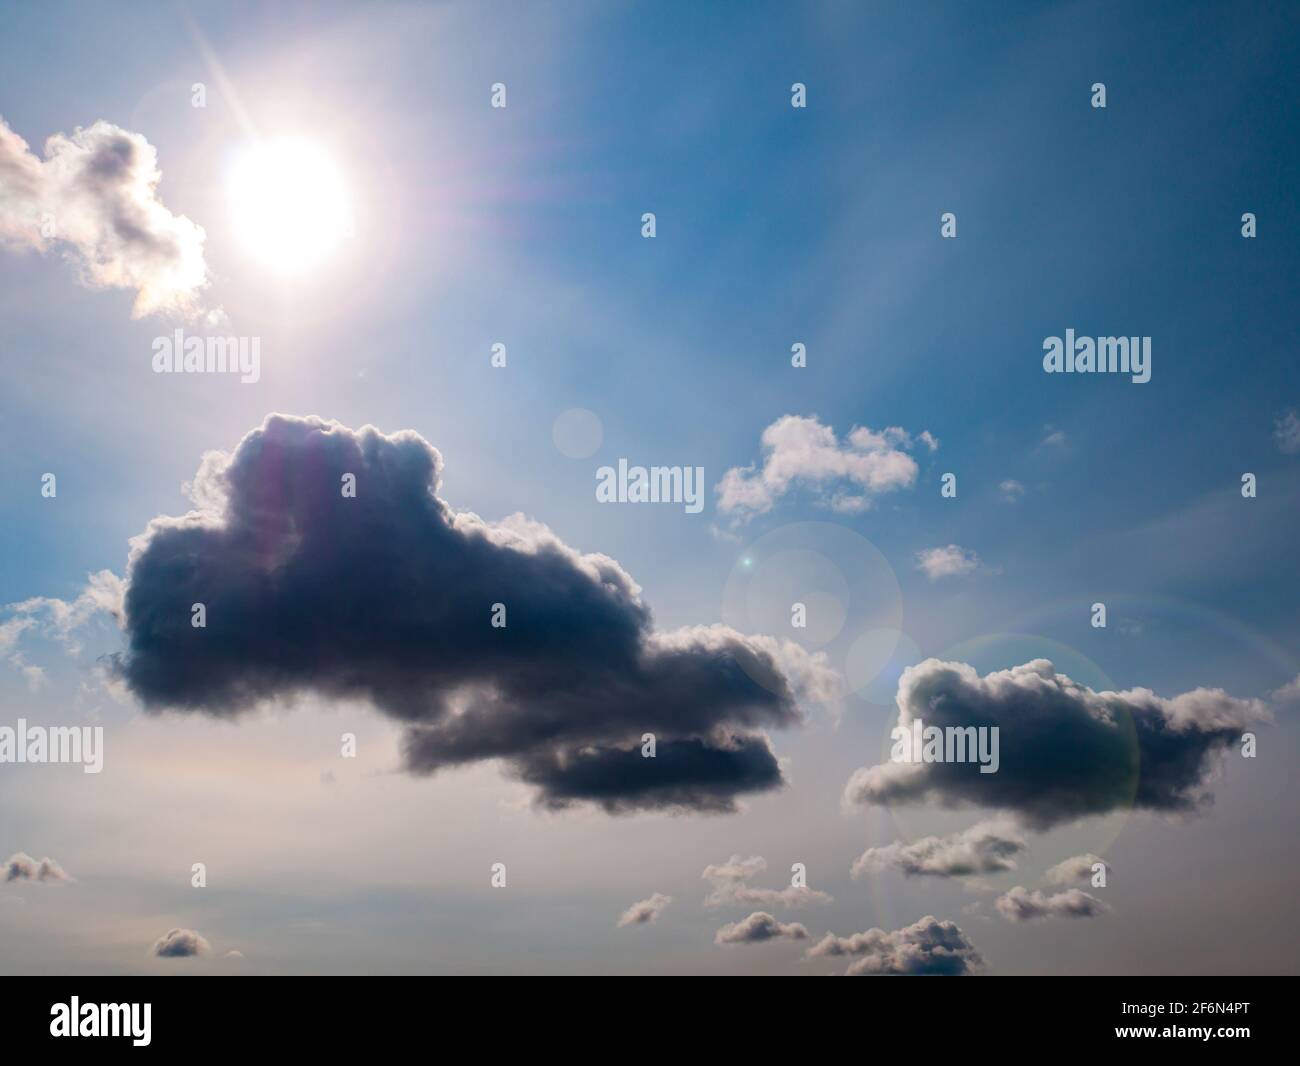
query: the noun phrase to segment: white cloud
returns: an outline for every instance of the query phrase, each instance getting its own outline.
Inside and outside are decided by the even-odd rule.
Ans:
[[[719,511],[740,517],[769,511],[781,496],[797,486],[812,488],[818,495],[817,502],[843,513],[857,513],[869,507],[874,496],[912,485],[917,478],[918,464],[906,451],[920,443],[934,451],[939,443],[927,430],[914,437],[897,426],[877,432],[865,427],[854,427],[841,442],[832,427],[823,424],[816,416],[785,415],[764,429],[761,439],[763,458],[761,468],[756,464],[728,469],[716,487]]]
[[[950,543],[948,546],[928,549],[916,553],[917,565],[931,580],[952,576],[960,576],[974,571],[979,566],[979,559],[975,552]]]
[[[0,624],[0,656],[24,676],[29,688],[34,691],[44,684],[46,677],[43,668],[29,663],[16,646],[20,637],[29,633],[42,633],[58,640],[73,656],[80,653],[80,645],[74,633],[98,612],[106,612],[121,621],[124,584],[112,571],[104,570],[89,576],[87,586],[75,600],[70,602],[48,597],[36,597],[3,606],[15,616]]]
[[[715,934],[715,944],[722,945],[757,943],[777,939],[807,939],[808,935],[806,927],[799,923],[782,923],[769,913],[763,912],[754,912],[742,921],[724,924]]]
[[[1021,922],[1052,918],[1076,918],[1093,917],[1105,912],[1110,908],[1096,897],[1079,889],[1073,889],[1048,895],[1036,890],[1031,892],[1020,886],[1016,886],[996,900],[995,907],[1008,921]]]
[[[0,117],[0,244],[39,251],[59,250],[78,265],[83,282],[89,286],[134,289],[136,294],[132,318],[166,311],[194,318],[204,313],[198,296],[208,283],[203,229],[184,216],[173,215],[156,196],[161,177],[155,149],[144,137],[101,120],[86,128],[78,127],[71,136],[56,134],[47,139],[43,161]]]
[[[891,932],[876,928],[844,937],[829,934],[806,952],[808,958],[834,958],[851,957],[857,960],[846,970],[846,975],[968,975],[983,965],[981,957],[964,933],[955,923],[927,915],[911,925]]]
[[[994,822],[981,822],[963,831],[943,837],[928,836],[911,843],[896,842],[886,846],[867,849],[852,865],[851,876],[858,878],[868,873],[890,868],[897,869],[907,876],[966,877],[977,874],[1001,872],[1015,869],[1015,856],[1025,850],[1024,838],[1009,826]]]
[[[1102,859],[1091,853],[1086,853],[1067,858],[1049,869],[1045,875],[1045,879],[1050,885],[1065,885],[1091,879],[1094,865],[1101,863],[1105,865]]]
[[[1008,479],[1001,482],[999,486],[1000,491],[1004,499],[1010,502],[1013,502],[1019,499],[1024,495],[1026,490],[1024,485],[1019,481],[1012,479]]]
[[[673,897],[657,892],[647,899],[636,902],[621,914],[617,922],[617,927],[625,927],[629,926],[654,923],[662,912],[672,901]]]
[[[705,900],[705,906],[747,905],[797,907],[810,903],[830,903],[834,900],[827,893],[809,888],[790,885],[780,889],[755,888],[748,882],[768,867],[766,861],[760,855],[742,859],[739,855],[733,855],[725,863],[708,865],[701,876],[713,885]]]
[[[75,649],[76,643],[72,634],[95,615],[102,612],[110,615],[120,622],[123,616],[124,581],[107,569],[88,575],[86,588],[71,602],[49,597],[36,597],[6,605],[5,609],[13,612],[18,617],[0,627],[0,651],[5,650],[4,634],[7,628],[17,626],[18,633],[34,624]]]

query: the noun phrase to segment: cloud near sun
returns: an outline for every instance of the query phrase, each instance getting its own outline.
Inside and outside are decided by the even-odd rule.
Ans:
[[[181,517],[157,517],[132,543],[124,605],[126,644],[112,668],[146,707],[233,717],[260,703],[306,692],[365,699],[405,725],[404,766],[418,775],[482,760],[501,759],[510,774],[536,788],[539,804],[557,808],[585,800],[612,812],[661,808],[730,812],[738,795],[779,788],[784,778],[765,730],[799,725],[805,704],[832,699],[837,681],[822,657],[769,637],[746,636],[721,625],[658,632],[632,578],[608,555],[578,553],[543,526],[518,514],[496,524],[451,508],[437,496],[443,459],[435,448],[411,430],[386,435],[369,426],[355,431],[337,423],[275,414],[243,438],[232,454],[207,453],[190,493],[200,509]],[[206,628],[191,626],[191,607],[205,604]],[[656,757],[641,756],[644,733],[656,734]],[[496,603],[506,605],[506,627],[490,624]],[[345,473],[356,475],[355,498],[340,492]]]
[[[191,318],[204,312],[198,295],[209,283],[204,254],[205,231],[186,217],[172,214],[156,196],[161,177],[155,149],[144,137],[101,120],[70,135],[56,134],[46,140],[44,161],[0,117],[0,244],[39,251],[59,250],[78,266],[84,284],[136,290],[132,318],[166,311]]]

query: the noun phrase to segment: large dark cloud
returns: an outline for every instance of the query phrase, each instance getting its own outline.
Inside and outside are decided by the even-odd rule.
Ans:
[[[124,609],[128,646],[114,668],[144,705],[231,717],[263,701],[306,692],[365,699],[409,726],[402,746],[407,768],[419,774],[487,759],[501,759],[551,807],[589,800],[611,811],[663,807],[727,811],[739,794],[777,788],[783,777],[763,728],[792,726],[801,720],[800,700],[828,692],[826,668],[797,647],[715,626],[658,633],[631,577],[611,557],[577,553],[540,524],[516,516],[496,524],[452,510],[436,495],[442,463],[439,453],[415,432],[354,431],[338,424],[273,414],[229,455],[208,453],[191,491],[201,509],[180,518],[157,517],[133,546]],[[191,605],[206,607],[206,628],[191,627]],[[506,605],[506,627],[490,625],[495,603]],[[644,733],[655,734],[655,758],[641,756]],[[356,475],[355,499],[341,494],[344,474]]]
[[[981,956],[960,928],[953,922],[927,916],[909,926],[891,932],[876,928],[844,937],[829,934],[807,951],[808,958],[854,958],[846,973],[851,976],[868,975],[932,975],[965,976],[984,964]]]
[[[969,665],[931,659],[905,670],[898,689],[899,724],[908,727],[917,718],[927,727],[998,727],[1001,760],[997,772],[984,774],[977,763],[890,762],[855,771],[845,790],[845,802],[870,804],[932,802],[951,807],[970,805],[1011,811],[1032,828],[1046,828],[1072,819],[1130,808],[1169,812],[1193,811],[1211,799],[1206,789],[1221,754],[1240,739],[1242,732],[1270,718],[1262,701],[1232,698],[1221,690],[1198,689],[1167,699],[1147,689],[1096,692],[1055,671],[1050,661],[1038,660],[982,677]]]

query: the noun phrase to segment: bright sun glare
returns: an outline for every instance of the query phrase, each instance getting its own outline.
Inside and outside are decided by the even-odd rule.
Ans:
[[[322,266],[335,254],[345,238],[351,234],[353,223],[348,190],[341,171],[329,154],[318,145],[302,138],[282,138],[259,142],[245,149],[236,159],[229,175],[228,193],[232,224],[240,244],[252,258],[276,275],[297,278]]]

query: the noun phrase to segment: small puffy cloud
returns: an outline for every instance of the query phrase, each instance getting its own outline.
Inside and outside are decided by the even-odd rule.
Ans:
[[[150,711],[175,710],[232,719],[267,701],[287,701],[308,692],[335,699],[364,699],[405,727],[401,749],[406,769],[419,776],[491,760],[534,790],[537,804],[554,809],[590,802],[614,814],[637,810],[732,812],[740,795],[781,788],[785,778],[766,730],[799,726],[806,705],[835,690],[835,677],[822,654],[810,654],[791,641],[742,634],[721,624],[657,631],[638,585],[614,558],[573,549],[542,524],[517,514],[497,523],[453,509],[437,495],[443,457],[419,435],[275,414],[247,435],[232,454],[206,454],[190,493],[200,508],[182,517],[156,517],[132,543],[123,609],[127,648],[112,660],[114,673]],[[191,605],[206,606],[206,629],[191,628]],[[656,736],[656,757],[642,757],[643,734]],[[341,494],[348,474],[355,478],[356,496]]]
[[[719,512],[741,518],[770,511],[780,497],[798,486],[815,491],[819,503],[842,513],[857,513],[870,506],[875,496],[914,484],[919,467],[908,451],[920,443],[933,452],[939,443],[927,430],[915,437],[897,426],[877,432],[865,427],[854,427],[841,442],[833,429],[814,416],[785,415],[767,427],[761,435],[762,463],[729,469],[717,485]]]
[[[846,972],[849,976],[870,975],[932,975],[965,976],[983,965],[982,958],[961,929],[953,922],[926,916],[909,926],[889,933],[878,928],[844,937],[829,934],[807,951],[808,958],[836,958],[847,957],[855,959]]]
[[[5,864],[5,879],[6,883],[20,880],[35,880],[37,866],[36,861],[29,855],[20,852],[11,855]]]
[[[1295,410],[1289,410],[1275,422],[1273,438],[1275,443],[1279,450],[1286,454],[1295,454],[1300,451],[1300,418]]]
[[[1088,893],[1076,888],[1053,894],[1046,894],[1040,891],[1029,891],[1023,887],[1017,886],[996,899],[995,907],[1003,917],[1012,922],[1022,922],[1053,918],[1083,918],[1096,917],[1110,908],[1100,900]]]
[[[1013,502],[1019,500],[1026,492],[1025,486],[1019,481],[1012,479],[1008,479],[1000,482],[999,489],[1003,499],[1009,502]]]
[[[617,927],[623,927],[654,923],[662,912],[672,901],[672,897],[661,893],[656,892],[649,898],[634,903],[622,913],[617,922]]]
[[[808,933],[806,927],[799,923],[782,923],[769,913],[759,911],[751,914],[743,920],[725,924],[715,934],[715,945],[727,945],[757,943],[778,939],[789,939],[800,940],[807,939]]]
[[[59,883],[70,882],[74,880],[62,868],[58,862],[47,856],[38,861],[25,853],[19,852],[10,856],[4,863],[4,879],[7,883],[21,880],[45,883]]]
[[[961,877],[1015,870],[1015,858],[1026,849],[1025,840],[1008,825],[995,821],[979,823],[963,831],[943,837],[929,836],[910,843],[896,842],[887,846],[867,849],[854,863],[851,872],[854,878],[889,868],[897,869],[906,876]]]
[[[1093,867],[1099,863],[1106,865],[1101,858],[1090,852],[1070,857],[1055,865],[1046,871],[1045,879],[1049,884],[1058,885],[1072,884],[1081,881],[1090,881],[1093,875]]]
[[[205,231],[184,216],[173,215],[157,197],[161,177],[155,148],[142,136],[101,120],[68,135],[56,134],[46,140],[43,160],[0,118],[0,245],[63,253],[78,266],[85,285],[135,290],[133,318],[166,311],[193,317],[203,312],[198,296],[209,282],[204,255]]]
[[[845,788],[845,804],[934,803],[951,808],[970,806],[1006,811],[1031,828],[1046,828],[1072,820],[1129,808],[1172,813],[1197,811],[1211,801],[1209,786],[1224,752],[1239,740],[1243,731],[1272,718],[1261,700],[1235,698],[1218,689],[1198,689],[1166,699],[1145,688],[1097,692],[1055,671],[1051,661],[1041,659],[981,677],[969,664],[928,659],[903,671],[897,694],[898,725],[909,730],[918,718],[926,728],[951,729],[998,729],[999,769],[986,774],[973,762],[889,762],[856,770]]]
[[[703,872],[702,878],[710,882],[712,887],[705,899],[705,906],[726,906],[730,905],[782,907],[798,907],[811,903],[828,903],[834,901],[827,893],[805,887],[790,885],[780,889],[759,888],[749,884],[750,880],[767,868],[767,862],[760,856],[742,857],[734,854],[726,863],[708,865]]]
[[[932,581],[946,577],[959,576],[973,572],[979,565],[978,555],[974,551],[952,544],[947,546],[928,549],[916,553],[917,567]]]
[[[189,929],[173,928],[155,942],[150,952],[154,957],[169,958],[177,958],[192,957],[209,953],[210,943],[197,932]]]

